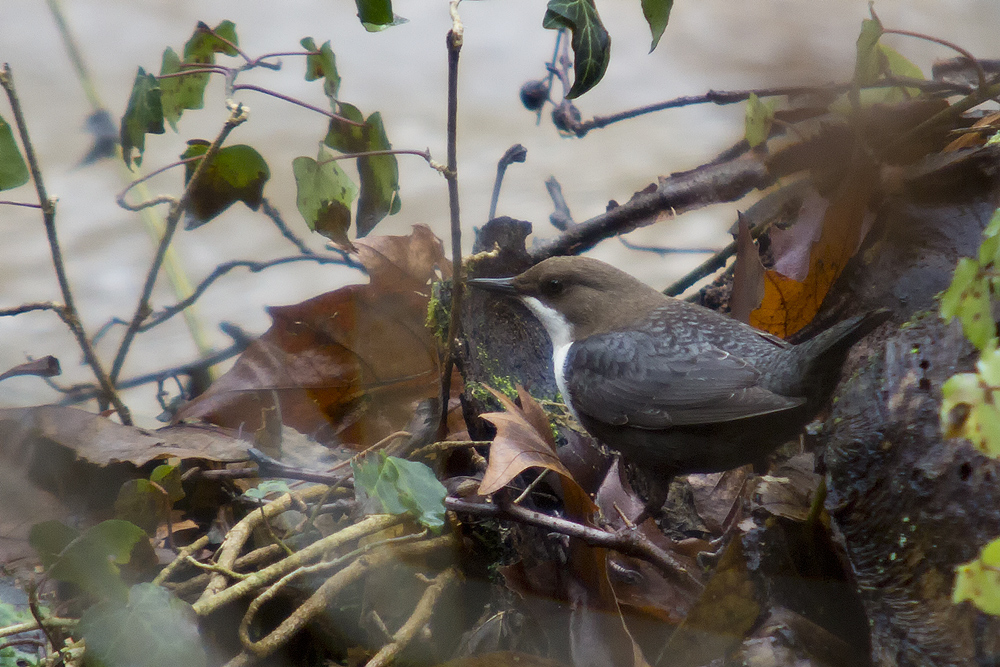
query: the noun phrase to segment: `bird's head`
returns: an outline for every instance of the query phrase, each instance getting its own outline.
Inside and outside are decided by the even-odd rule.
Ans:
[[[484,278],[470,279],[469,284],[475,287],[519,297],[539,319],[556,345],[563,341],[581,340],[591,335],[627,327],[641,319],[667,298],[652,288],[626,273],[598,260],[584,257],[554,257],[545,260],[517,276],[510,278]]]

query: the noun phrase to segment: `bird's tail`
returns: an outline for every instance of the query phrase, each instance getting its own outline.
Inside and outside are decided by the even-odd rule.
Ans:
[[[797,372],[786,374],[786,377],[804,379],[810,386],[806,387],[788,388],[790,393],[785,395],[815,395],[816,385],[824,385],[828,387],[841,367],[850,348],[889,318],[891,314],[888,310],[881,309],[844,320],[793,348],[791,363],[800,367]]]

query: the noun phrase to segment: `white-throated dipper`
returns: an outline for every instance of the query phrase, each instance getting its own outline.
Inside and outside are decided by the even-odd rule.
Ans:
[[[514,278],[470,278],[471,286],[516,296],[533,312],[552,339],[555,380],[568,408],[587,431],[647,473],[666,478],[681,473],[722,471],[760,460],[780,444],[797,435],[821,405],[851,346],[886,318],[885,311],[849,318],[797,346],[699,305],[666,296],[628,274],[598,260],[581,257],[555,257],[543,261]]]

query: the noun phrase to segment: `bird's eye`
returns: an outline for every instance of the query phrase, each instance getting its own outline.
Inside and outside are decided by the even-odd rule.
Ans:
[[[540,286],[540,291],[543,296],[550,297],[555,297],[561,295],[563,292],[565,287],[563,281],[559,279],[553,278],[552,279],[548,279],[542,282]]]

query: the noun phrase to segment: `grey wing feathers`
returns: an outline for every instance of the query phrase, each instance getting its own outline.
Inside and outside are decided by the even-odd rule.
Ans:
[[[677,426],[725,422],[794,408],[804,403],[805,398],[781,396],[757,385],[761,372],[744,359],[730,354],[704,341],[674,341],[635,332],[613,332],[590,337],[577,343],[571,348],[567,362],[567,387],[577,411],[605,423],[651,429],[661,429]]]

